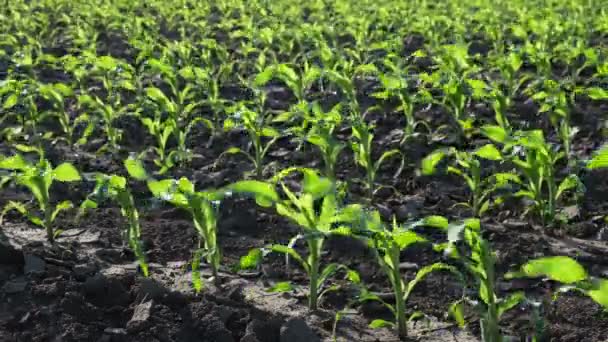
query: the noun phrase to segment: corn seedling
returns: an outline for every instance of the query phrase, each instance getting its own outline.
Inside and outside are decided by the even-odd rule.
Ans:
[[[367,189],[367,199],[372,202],[376,191],[376,179],[380,168],[387,158],[401,156],[401,164],[394,175],[395,179],[401,172],[405,162],[403,155],[398,149],[394,149],[383,152],[381,156],[376,160],[373,159],[372,154],[372,143],[374,136],[370,127],[364,121],[359,121],[352,125],[352,132],[353,140],[350,144],[354,154],[355,160],[365,171],[366,175],[365,182]]]
[[[53,204],[49,191],[54,181],[65,182],[73,182],[80,181],[81,177],[79,173],[71,163],[63,163],[55,167],[39,152],[40,158],[36,163],[31,163],[19,154],[9,157],[0,156],[0,169],[8,170],[11,172],[10,179],[18,185],[26,187],[33,196],[42,215],[37,214],[34,209],[30,208],[25,204],[20,202],[10,201],[4,208],[0,220],[9,210],[16,210],[25,217],[32,223],[45,229],[48,242],[53,243],[57,235],[61,234],[61,229],[54,229],[54,222],[57,216],[61,211],[69,209],[73,207],[72,202],[68,200]]]
[[[387,227],[382,223],[378,212],[373,212],[365,218],[362,230],[355,230],[355,235],[366,240],[370,248],[374,251],[377,260],[390,282],[395,299],[395,305],[387,303],[378,296],[364,289],[359,297],[359,301],[379,301],[387,307],[393,314],[396,322],[389,322],[379,319],[374,320],[371,324],[372,327],[391,326],[396,327],[399,337],[403,339],[407,338],[408,333],[407,324],[408,320],[406,309],[408,299],[417,284],[430,274],[437,271],[456,271],[454,267],[440,262],[423,267],[418,271],[413,279],[406,283],[400,269],[401,259],[401,252],[413,245],[419,243],[430,243],[425,238],[413,231],[416,226],[423,225],[435,225],[433,217],[405,225],[399,225],[394,218],[391,226]],[[417,312],[412,316],[420,314]]]
[[[483,175],[482,159],[492,161],[504,161],[502,154],[493,144],[487,144],[472,152],[464,151],[459,151],[453,148],[438,150],[425,157],[422,162],[421,171],[422,175],[431,175],[437,173],[437,165],[445,158],[453,159],[453,165],[447,166],[447,172],[457,175],[465,181],[470,193],[470,198],[468,203],[458,203],[471,209],[473,217],[480,217],[489,209],[492,203],[492,194],[498,190],[506,187],[512,182],[518,182],[519,178],[516,174],[499,172],[488,176]]]
[[[276,201],[275,207],[278,214],[296,223],[301,230],[301,234],[292,239],[288,245],[281,245],[275,244],[270,247],[271,251],[285,254],[294,259],[302,266],[309,278],[309,298],[308,306],[310,310],[317,310],[319,296],[327,279],[339,269],[339,264],[330,264],[321,269],[321,256],[325,239],[331,234],[344,234],[345,229],[343,227],[358,220],[360,215],[361,207],[357,205],[351,205],[341,208],[337,202],[334,185],[331,180],[319,176],[316,171],[305,169],[298,169],[304,174],[301,191],[298,195],[292,191],[280,180],[294,170],[289,170],[279,173],[275,180],[280,183],[282,189],[287,198]],[[292,247],[298,239],[303,239],[307,245],[308,255],[305,259]]]
[[[313,106],[314,121],[306,138],[307,142],[317,147],[321,153],[323,159],[324,169],[324,176],[332,180],[336,180],[336,168],[339,155],[346,145],[335,138],[333,134],[336,127],[341,123],[340,106],[339,104],[333,107],[330,111],[325,113],[316,102]]]
[[[270,148],[281,136],[277,130],[267,124],[263,115],[257,112],[250,110],[243,105],[237,108],[232,116],[224,121],[224,130],[230,130],[239,127],[245,130],[248,134],[251,145],[252,152],[246,151],[238,147],[231,147],[223,153],[229,154],[243,154],[253,163],[255,176],[258,180],[262,179],[264,170],[264,159]]]
[[[460,262],[464,273],[461,279],[466,279],[464,274],[468,274],[475,281],[474,288],[477,292],[477,297],[473,298],[463,295],[463,299],[452,304],[449,311],[461,327],[466,324],[464,316],[464,305],[469,305],[477,311],[480,317],[481,338],[485,342],[500,342],[505,341],[499,326],[502,315],[524,301],[525,297],[522,292],[515,292],[504,298],[499,298],[496,292],[496,284],[497,276],[495,270],[496,257],[489,243],[481,235],[479,219],[469,219],[460,224],[444,225],[448,235],[448,243],[440,247],[446,255]],[[468,250],[456,245],[462,238]]]
[[[82,210],[81,215],[85,210],[96,209],[101,202],[108,200],[115,202],[120,206],[122,215],[127,221],[127,227],[123,231],[123,239],[128,242],[136,257],[143,275],[149,277],[149,269],[146,258],[141,237],[141,227],[139,219],[139,214],[133,196],[128,188],[126,179],[120,176],[114,175],[97,174],[95,177],[96,183],[94,190],[80,206]]]

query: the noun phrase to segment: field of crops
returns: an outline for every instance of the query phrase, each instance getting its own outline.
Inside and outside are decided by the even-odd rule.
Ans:
[[[604,0],[438,0],[215,0],[5,0],[0,13],[0,341],[170,341],[269,342],[360,341],[608,341],[608,124],[608,2]]]

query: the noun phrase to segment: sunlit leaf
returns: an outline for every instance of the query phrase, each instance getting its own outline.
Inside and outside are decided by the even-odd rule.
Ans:
[[[129,158],[124,160],[124,165],[129,175],[134,179],[142,181],[148,179],[148,176],[146,171],[141,161],[133,158]]]
[[[53,179],[63,182],[67,182],[78,181],[82,179],[78,171],[72,164],[68,163],[62,163],[54,169],[53,174]]]

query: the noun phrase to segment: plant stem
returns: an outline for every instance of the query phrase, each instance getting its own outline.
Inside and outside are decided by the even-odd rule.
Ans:
[[[555,197],[557,192],[552,167],[548,168],[547,184],[548,190],[548,217],[549,221],[553,221],[555,217],[555,209],[556,201]],[[546,223],[548,222],[543,222]]]
[[[44,228],[45,226],[47,236],[47,240],[52,244],[54,243],[54,236],[51,217],[52,213],[49,207],[49,206],[48,202],[45,207],[44,214]]]
[[[393,273],[392,278],[393,286],[395,297],[395,315],[396,317],[398,334],[401,339],[405,339],[407,336],[407,323],[405,310],[404,291],[400,273],[398,265],[399,265],[399,248],[393,244],[391,251],[391,257],[393,265],[392,270]]]
[[[319,283],[318,285],[319,279],[318,277],[320,257],[319,253],[322,245],[322,240],[315,238],[308,239],[309,252],[310,280],[309,303],[309,310],[313,311],[317,311],[317,306]]]

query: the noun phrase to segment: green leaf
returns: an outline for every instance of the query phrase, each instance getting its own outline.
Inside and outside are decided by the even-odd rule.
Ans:
[[[224,153],[231,154],[246,153],[243,150],[238,147],[230,147]]]
[[[98,208],[98,203],[90,199],[87,199],[81,203],[80,208],[84,210],[89,209],[94,209]]]
[[[96,66],[97,66],[103,69],[110,70],[114,70],[118,65],[117,60],[110,56],[101,56],[100,58],[99,56],[95,62]]]
[[[587,164],[587,168],[589,169],[608,168],[608,145],[607,145],[603,147],[595,154],[595,155]]]
[[[448,311],[449,313],[454,319],[460,328],[465,328],[466,324],[464,313],[464,306],[462,301],[457,301],[453,303],[449,307]]]
[[[122,190],[126,189],[126,178],[120,176],[114,175],[110,176],[110,177],[108,182],[111,187],[117,189]]]
[[[404,231],[399,231],[393,234],[393,238],[396,244],[399,246],[400,250],[404,250],[409,246],[416,243],[422,242],[426,242],[427,240],[419,235],[412,231],[406,230],[402,230]]]
[[[504,143],[508,140],[508,135],[507,131],[503,128],[499,126],[491,125],[487,125],[482,127],[481,126],[480,132],[484,135],[491,140],[498,143]]]
[[[407,289],[404,295],[403,300],[407,301],[411,293],[417,284],[422,281],[425,277],[434,272],[446,270],[456,274],[459,272],[452,266],[439,262],[433,264],[425,266],[418,271],[414,279],[410,281],[407,285]]]
[[[140,181],[148,180],[148,176],[146,171],[141,161],[133,158],[129,158],[124,160],[124,165],[129,175],[133,178]]]
[[[581,183],[581,182],[577,175],[572,174],[568,176],[559,184],[558,189],[555,197],[559,199],[564,192],[578,187]]]
[[[315,200],[322,197],[329,193],[333,188],[334,185],[331,180],[327,178],[321,177],[319,175],[316,171],[307,169],[302,170],[304,176],[303,183],[303,192],[312,195]]]
[[[17,94],[14,93],[7,97],[8,98],[4,101],[3,108],[4,110],[9,109],[13,107],[17,104],[19,99]]]
[[[321,271],[319,275],[318,282],[319,289],[321,288],[326,280],[338,270],[339,266],[339,264],[335,263],[330,263]]]
[[[81,180],[81,176],[77,170],[72,164],[68,163],[62,163],[54,169],[53,174],[53,179],[63,182],[68,182],[77,181]]]
[[[525,300],[525,294],[522,292],[517,292],[509,295],[508,297],[501,300],[498,305],[498,318],[499,318],[506,312],[519,304]]]
[[[172,178],[159,181],[153,180],[148,181],[147,184],[149,189],[155,197],[159,198],[168,199],[173,196],[173,194],[175,191],[175,182]]]
[[[354,270],[349,269],[347,272],[347,279],[353,283],[355,284],[359,284],[361,283],[361,279],[359,273]]]
[[[280,133],[276,130],[274,128],[268,127],[264,127],[261,132],[261,136],[275,138],[280,136]]]
[[[606,309],[608,309],[608,279],[600,279],[595,281],[591,289],[586,292],[592,299],[601,305]]]
[[[523,265],[520,272],[508,275],[509,279],[515,276],[536,277],[544,276],[552,280],[561,282],[567,284],[572,284],[587,279],[587,274],[584,268],[576,261],[570,257],[562,256],[556,256],[552,257],[541,258],[530,261]]]
[[[277,193],[273,184],[268,183],[260,181],[249,180],[245,180],[234,183],[226,187],[226,191],[230,191],[236,193],[241,193],[254,195],[257,203],[262,206],[268,207],[279,200],[279,197]]]
[[[280,293],[293,291],[294,289],[291,283],[289,282],[278,282],[268,289],[267,292],[276,293]]]
[[[423,175],[431,175],[436,172],[436,168],[439,163],[446,155],[445,151],[438,150],[425,157],[422,161],[421,166],[421,171]]]
[[[21,155],[18,154],[7,158],[5,158],[0,155],[0,169],[17,170],[23,170],[31,166],[28,163]]]
[[[475,155],[482,158],[495,161],[501,160],[503,159],[501,154],[499,150],[492,144],[487,144],[479,148],[476,152],[475,150]]]
[[[177,187],[180,192],[187,194],[191,194],[195,191],[194,188],[194,184],[188,179],[184,177],[181,177],[177,182]]]
[[[172,102],[169,99],[159,88],[153,87],[148,87],[150,88],[146,88],[146,95],[154,101],[163,106],[170,112],[175,112],[175,109]]]
[[[258,267],[261,263],[263,258],[263,254],[260,248],[256,248],[249,251],[248,254],[240,258],[238,269],[241,270],[254,269]]]
[[[73,208],[73,204],[71,201],[67,200],[65,201],[63,201],[58,204],[57,205],[51,216],[51,222],[54,222],[56,217],[61,211]]]
[[[385,151],[376,162],[374,165],[374,170],[379,170],[384,161],[388,158],[398,155],[402,156],[402,154],[399,150],[395,149],[392,150],[386,151]]]
[[[266,68],[261,72],[257,74],[253,82],[254,86],[258,87],[266,85],[269,81],[273,78],[275,70],[274,66],[271,66]]]
[[[444,230],[448,228],[449,224],[448,219],[442,216],[436,215],[430,215],[432,216],[428,216],[417,222],[417,225],[421,225],[426,226],[442,229]]]
[[[300,263],[307,273],[309,272],[309,266],[307,262],[292,248],[287,246],[275,244],[271,246],[271,251],[288,255],[293,258]]]
[[[3,218],[6,213],[12,210],[17,210],[20,214],[28,219],[32,223],[43,228],[44,226],[43,220],[31,213],[28,209],[24,204],[17,202],[13,201],[9,201],[5,206],[0,214],[0,224],[3,222]]]
[[[369,325],[370,328],[376,329],[386,327],[394,327],[395,325],[395,323],[388,321],[380,319],[374,319]]]
[[[603,100],[608,99],[608,91],[603,89],[599,87],[592,87],[587,89],[587,94],[591,99],[596,100]]]

